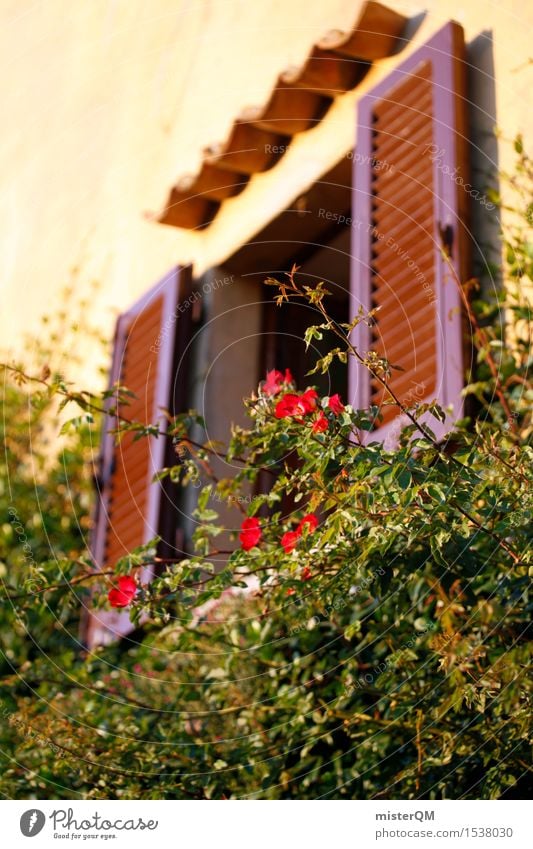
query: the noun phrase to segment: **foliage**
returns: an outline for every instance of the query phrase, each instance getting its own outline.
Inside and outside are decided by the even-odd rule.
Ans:
[[[1,433],[3,449],[0,460],[0,574],[4,598],[0,611],[0,675],[4,685],[14,676],[18,686],[3,685],[0,697],[2,747],[13,754],[21,741],[28,742],[17,728],[24,712],[17,709],[17,687],[31,701],[33,684],[27,673],[41,657],[50,657],[57,669],[67,671],[79,649],[79,631],[81,600],[74,586],[68,584],[74,563],[85,561],[93,490],[92,466],[97,424],[79,426],[58,439],[57,434],[63,424],[58,392],[69,390],[68,375],[83,363],[83,348],[90,345],[94,364],[104,359],[105,348],[99,334],[85,318],[87,304],[74,298],[72,288],[63,292],[64,309],[56,315],[44,316],[39,334],[25,338],[25,361],[13,363],[3,375]],[[24,372],[38,376],[29,384]]]
[[[140,585],[130,608],[133,622],[142,624],[142,638],[86,652],[63,626],[56,640],[57,610],[78,605],[77,592],[51,587],[75,581],[86,587],[87,562],[75,515],[86,515],[86,447],[95,424],[77,422],[68,436],[69,462],[63,471],[64,447],[53,461],[40,498],[49,498],[44,529],[36,522],[30,531],[36,566],[28,568],[9,527],[4,538],[5,590],[12,601],[2,633],[21,617],[4,676],[4,704],[21,722],[2,731],[5,765],[1,791],[10,797],[101,798],[492,798],[524,795],[531,785],[529,759],[531,698],[528,578],[531,567],[531,399],[527,311],[523,292],[532,281],[529,207],[522,207],[522,225],[507,240],[506,276],[521,283],[490,304],[469,284],[468,315],[477,355],[477,374],[467,391],[479,404],[476,417],[459,423],[447,441],[437,442],[429,423],[444,416],[438,405],[400,404],[406,422],[394,451],[371,439],[377,410],[356,410],[309,396],[299,414],[275,415],[279,398],[302,390],[282,381],[274,394],[262,387],[246,401],[251,427],[234,429],[225,457],[241,469],[232,479],[218,480],[212,468],[213,445],[196,445],[189,436],[195,413],[177,417],[171,427],[179,462],[159,473],[187,486],[202,481],[195,517],[197,524],[192,555],[160,564],[160,574],[150,585]],[[279,289],[278,301],[301,300],[315,305],[321,322],[309,335],[332,337],[329,352],[317,368],[352,357],[387,386],[391,367],[374,355],[355,350],[348,339],[352,326],[372,318],[361,314],[347,327],[329,320],[325,286],[300,288],[291,274]],[[8,384],[10,464],[22,469],[27,460],[26,388]],[[51,373],[30,406],[37,423],[53,399],[76,400],[86,416],[101,408],[102,397],[74,392]],[[35,515],[31,467],[13,495],[22,516]],[[157,560],[150,546],[115,564],[117,573],[137,575],[136,563]],[[229,528],[218,516],[221,499],[235,512],[230,548],[221,547]],[[24,572],[37,570],[45,590],[24,594]],[[531,164],[521,150],[518,185],[530,184]],[[244,518],[258,518],[261,535],[248,523],[245,547],[238,540]],[[291,552],[281,545],[282,536],[300,527]],[[49,563],[48,537],[65,558]],[[101,593],[95,604],[107,605],[107,586],[97,574]],[[68,508],[61,480],[79,501]],[[300,522],[309,513],[319,517],[319,527]],[[26,644],[35,636],[44,650],[31,652]],[[121,431],[140,427],[123,421]],[[311,426],[326,419],[327,430]]]

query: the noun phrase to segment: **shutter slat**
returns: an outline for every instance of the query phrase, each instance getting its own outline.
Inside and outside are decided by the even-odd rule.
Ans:
[[[404,188],[390,200],[381,199],[373,214],[373,218],[376,229],[386,234],[388,229],[389,220],[393,225],[399,218],[408,218],[414,226],[422,217],[421,206],[432,197],[431,187],[416,185],[410,189]]]
[[[428,301],[427,297],[420,297],[419,292],[415,292],[412,296],[409,292],[409,301],[397,301],[396,307],[392,306],[385,310],[381,308],[377,315],[382,315],[376,325],[376,338],[381,337],[392,340],[398,335],[411,334],[410,321],[416,327],[436,312],[435,304]]]
[[[139,534],[135,527],[138,523],[146,504],[134,504],[129,514],[124,514],[119,522],[118,518],[114,522],[107,541],[107,555],[109,556],[110,550],[115,547],[117,541],[126,546],[126,539],[129,546],[138,544]]]
[[[371,270],[374,279],[374,286],[371,294],[372,300],[381,304],[391,301],[392,294],[396,293],[395,301],[410,294],[410,290],[422,289],[425,281],[430,287],[434,280],[434,255],[418,255],[413,252],[409,256],[414,264],[410,265],[409,261],[392,253],[372,259]],[[396,269],[400,269],[398,273]],[[383,314],[380,318],[384,318]]]
[[[418,110],[413,112],[408,135],[405,129],[406,114],[404,112],[395,123],[387,123],[385,130],[379,133],[380,137],[380,161],[399,170],[401,170],[401,156],[409,155],[415,150],[419,151],[424,149],[432,140],[431,126],[427,122],[428,113]],[[398,148],[401,143],[402,149]]]
[[[383,265],[387,265],[387,260],[394,256],[402,260],[414,259],[412,252],[416,252],[419,257],[434,247],[433,230],[435,224],[432,199],[428,200],[424,203],[421,198],[421,206],[416,212],[416,221],[413,214],[407,217],[402,215],[403,211],[388,203],[388,210],[389,214],[386,220],[387,229],[384,231],[376,227],[375,233],[376,237],[372,245],[373,262],[379,262]],[[423,236],[423,243],[419,241]]]
[[[426,132],[423,142],[422,153],[419,147],[412,148],[404,157],[395,162],[394,169],[383,170],[376,174],[374,182],[374,191],[386,195],[386,191],[394,191],[396,183],[399,185],[410,180],[421,182],[425,181],[432,171],[432,164],[429,157],[423,155],[423,151],[427,138],[430,143],[430,135]]]
[[[129,403],[121,406],[119,413],[127,420],[139,422],[145,424],[150,424],[152,420],[155,390],[148,387],[143,393],[142,397],[133,398],[129,399]],[[121,444],[126,444],[126,440],[132,439],[127,435],[123,437]]]
[[[135,511],[139,512],[140,506],[145,506],[148,491],[149,479],[148,475],[144,474],[134,483],[127,481],[122,487],[111,492],[109,504],[109,508],[110,528],[125,513]],[[142,541],[143,522],[140,520],[139,537]]]
[[[433,347],[429,346],[433,356],[435,351],[434,340],[434,327],[427,310],[423,308],[416,314],[402,321],[397,321],[397,330],[388,332],[386,336],[382,333],[377,337],[373,348],[380,354],[388,359],[391,364],[406,369],[409,363],[416,359],[417,352],[424,346],[433,341]]]
[[[412,356],[406,364],[404,372],[394,372],[389,384],[400,400],[404,400],[409,388],[417,383],[424,386],[424,399],[429,391],[434,390],[436,385],[435,374],[436,359],[429,356],[428,351],[430,346],[428,342],[420,344],[419,357]],[[390,400],[388,395],[378,382],[374,384],[372,403],[377,403],[377,396],[384,392],[383,399]]]
[[[420,397],[425,398],[429,388],[435,389],[435,369],[436,359],[429,356],[421,357],[424,353],[422,345],[420,348],[420,355],[416,358],[413,356],[410,362],[406,364],[410,367],[403,372],[397,371],[393,371],[393,376],[390,382],[391,387],[400,398],[404,399],[410,388],[418,383],[424,385],[424,395]],[[382,391],[380,382],[372,380],[372,385],[375,396]],[[385,400],[389,400],[388,394]]]
[[[143,334],[144,338],[139,338],[135,333],[135,346],[124,358],[123,367],[134,373],[139,364],[144,364],[145,368],[145,375],[148,371],[150,366],[155,367],[157,364],[157,354],[150,350],[150,349],[157,337],[155,330],[148,333]]]
[[[370,95],[374,101],[372,105],[372,114],[375,121],[381,120],[386,122],[389,116],[393,118],[405,108],[419,102],[424,93],[419,86],[419,80],[429,79],[430,73],[430,62],[422,61],[411,70],[404,73],[400,71],[397,75],[397,81],[395,85],[390,87],[386,94],[382,97]],[[398,94],[401,89],[401,96]]]
[[[109,515],[112,520],[111,525],[113,525],[115,520],[129,510],[132,510],[141,503],[145,503],[148,493],[149,477],[146,473],[145,467],[136,481],[131,483],[127,481],[121,486],[111,491]]]
[[[146,465],[143,461],[143,456],[139,455],[128,456],[124,455],[124,458],[120,468],[116,472],[113,477],[112,492],[123,485],[128,485],[131,487],[141,479],[147,480]]]
[[[425,119],[432,111],[432,94],[431,89],[420,90],[417,79],[417,89],[411,104],[391,102],[390,106],[386,113],[386,117],[380,120],[374,120],[372,125],[374,133],[379,133],[382,137],[382,142],[386,147],[393,138],[407,139],[411,138],[411,127],[416,130],[425,125]],[[409,130],[405,129],[409,123]]]
[[[397,224],[388,228],[386,238],[372,242],[372,252],[375,257],[379,258],[381,254],[392,250],[389,241],[399,243],[407,235],[412,232],[414,226],[411,219],[406,219],[398,215]],[[426,204],[421,204],[420,213],[420,219],[417,223],[418,228],[426,231],[432,235],[431,229],[434,224],[433,205],[433,200],[428,200]]]
[[[434,252],[427,252],[422,255],[412,255],[415,265],[411,267],[408,262],[402,260],[392,253],[372,259],[372,274],[381,279],[381,284],[372,291],[372,299],[384,303],[392,293],[396,293],[395,303],[400,298],[405,297],[410,286],[414,289],[423,288],[422,284],[426,282],[430,287],[434,283]],[[401,272],[396,274],[396,267],[401,263]]]
[[[434,266],[434,249],[428,250],[423,254],[413,254],[413,258],[418,266],[418,271],[414,268],[409,266],[408,262],[403,262],[401,271],[398,273],[397,269],[398,263],[398,257],[390,248],[387,252],[372,258],[372,269],[374,273],[382,278],[384,282],[388,281],[391,274],[394,276],[394,289],[399,290],[403,287],[404,283],[412,281],[419,272],[424,274],[425,278],[429,280],[433,280]]]

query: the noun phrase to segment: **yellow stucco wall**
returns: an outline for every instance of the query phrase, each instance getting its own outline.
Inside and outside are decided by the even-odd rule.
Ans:
[[[178,260],[195,260],[200,271],[219,261],[352,146],[354,135],[354,94],[342,97],[320,127],[298,138],[292,149],[273,170],[256,178],[240,197],[229,202],[224,213],[207,232],[191,233],[155,224],[146,215],[160,210],[172,183],[181,175],[199,169],[202,147],[224,138],[242,107],[263,103],[280,71],[303,60],[312,43],[330,29],[348,29],[357,18],[360,0],[156,0],[148,3],[137,0],[47,0],[39,5],[25,0],[4,0],[1,11],[0,54],[4,119],[0,143],[0,259],[2,270],[1,346],[17,347],[21,332],[44,311],[59,303],[59,293],[73,266],[80,266],[80,284],[96,277],[104,285],[98,306],[104,327],[111,327],[111,307],[125,307]],[[520,131],[533,141],[533,119],[530,107],[532,7],[517,0],[425,0],[391,0],[390,6],[411,16],[428,11],[404,55],[428,38],[442,23],[454,17],[465,27],[467,42],[493,31],[497,122],[508,137]],[[364,84],[370,87],[399,60],[395,56],[376,65]],[[509,165],[506,147],[501,151],[501,165]]]

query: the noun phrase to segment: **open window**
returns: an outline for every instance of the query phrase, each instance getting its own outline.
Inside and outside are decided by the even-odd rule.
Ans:
[[[305,328],[320,321],[320,315],[305,304],[277,308],[273,302],[274,290],[263,283],[268,276],[280,279],[296,264],[301,281],[323,280],[332,293],[327,306],[338,321],[346,321],[362,307],[367,312],[379,306],[373,326],[358,325],[353,338],[360,352],[375,350],[397,366],[390,385],[405,404],[437,400],[452,411],[442,426],[433,418],[427,422],[440,439],[461,415],[464,362],[461,299],[458,282],[467,279],[466,220],[467,206],[463,34],[458,24],[450,23],[363,97],[358,106],[357,147],[292,201],[291,205],[217,267],[193,282],[190,270],[176,269],[118,320],[110,384],[123,383],[137,396],[125,407],[117,395],[111,396],[103,441],[98,510],[91,548],[98,567],[112,565],[130,550],[158,535],[162,537],[161,551],[177,552],[176,532],[188,539],[193,530],[194,493],[186,493],[178,517],[179,494],[152,480],[156,471],[173,461],[164,412],[195,408],[206,418],[206,433],[197,437],[226,443],[232,421],[244,425],[242,400],[272,368],[290,368],[300,388],[317,383],[322,394],[338,393],[358,408],[377,407],[382,413],[368,439],[394,440],[403,420],[366,371],[351,359],[349,370],[338,366],[327,375],[305,376],[323,351],[305,351]],[[91,613],[86,638],[90,646],[132,631],[127,613]],[[116,446],[111,431],[116,412],[139,421],[158,422],[163,435],[137,440],[128,435]],[[217,474],[227,478],[231,473],[223,456],[218,457]],[[141,579],[149,580],[154,572],[148,568]],[[441,251],[449,252],[450,268]],[[215,506],[226,523],[221,504]]]
[[[327,306],[338,321],[348,321],[350,311],[351,197],[352,155],[343,158],[319,180],[293,200],[289,207],[224,262],[224,268],[245,280],[259,282],[262,287],[262,329],[258,360],[258,379],[264,377],[266,371],[274,368],[282,371],[289,366],[299,388],[315,383],[323,394],[340,393],[345,399],[348,387],[347,369],[336,364],[327,375],[316,374],[305,377],[323,352],[315,342],[306,350],[304,338],[306,328],[323,320],[317,310],[300,302],[284,305],[281,310],[274,303],[275,289],[264,285],[265,278],[272,277],[281,281],[294,265],[298,266],[297,279],[311,285],[322,279],[331,293]]]

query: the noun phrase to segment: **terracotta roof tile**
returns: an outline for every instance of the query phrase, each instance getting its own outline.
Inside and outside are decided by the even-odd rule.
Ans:
[[[226,141],[212,145],[205,150],[202,166],[198,174],[181,178],[171,190],[159,222],[173,226],[190,229],[205,227],[212,221],[226,198],[239,194],[254,174],[268,170],[284,155],[294,135],[307,131],[323,119],[336,97],[357,87],[366,74],[372,61],[389,56],[396,50],[407,19],[392,9],[371,0],[364,4],[357,21],[349,32],[331,31],[312,47],[303,65],[291,67],[283,71],[264,106],[250,107],[238,116]]]

